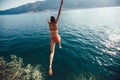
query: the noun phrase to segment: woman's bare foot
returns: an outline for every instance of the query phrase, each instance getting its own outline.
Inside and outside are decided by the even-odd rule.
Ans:
[[[59,47],[60,48],[62,48],[61,44]]]
[[[52,67],[49,67],[49,76],[52,76],[53,72],[52,71]]]

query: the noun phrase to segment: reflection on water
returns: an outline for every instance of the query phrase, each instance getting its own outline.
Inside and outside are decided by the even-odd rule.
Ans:
[[[119,46],[120,42],[120,35],[118,34],[120,34],[119,30],[108,30],[106,31],[107,39],[103,42],[102,43],[106,48],[107,49],[102,49],[102,51],[108,53],[112,55],[116,55],[117,51],[119,51],[120,49],[120,44]]]

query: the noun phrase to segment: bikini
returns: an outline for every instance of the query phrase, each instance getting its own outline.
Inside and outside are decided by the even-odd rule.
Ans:
[[[59,30],[57,28],[55,29],[50,29],[50,31]]]
[[[54,43],[60,42],[60,36],[58,35],[53,36],[51,37],[52,41],[56,42]],[[55,29],[50,29],[50,31],[52,31],[59,30],[57,28]]]

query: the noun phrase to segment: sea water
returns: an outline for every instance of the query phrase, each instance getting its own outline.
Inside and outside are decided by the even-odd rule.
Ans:
[[[58,44],[56,44],[54,59],[53,64],[53,76],[49,77],[47,73],[48,71],[49,62],[50,46],[50,34],[48,25],[47,21],[50,17],[52,15],[57,16],[57,11],[53,12],[54,11],[47,11],[36,13],[31,13],[12,15],[0,15],[0,56],[4,56],[5,58],[9,58],[9,56],[14,54],[23,58],[25,63],[26,64],[31,63],[29,64],[36,65],[41,64],[44,71],[46,75],[45,78],[47,80],[120,80],[120,7],[110,7],[108,8],[94,8],[86,9],[68,10],[62,11],[59,22],[59,33],[61,37],[62,49],[59,49]]]

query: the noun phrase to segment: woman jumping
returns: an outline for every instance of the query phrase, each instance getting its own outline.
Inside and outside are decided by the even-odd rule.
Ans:
[[[51,19],[49,20],[48,21],[50,31],[50,35],[51,39],[50,46],[51,49],[50,58],[49,71],[48,72],[51,77],[53,73],[52,70],[52,65],[54,54],[55,44],[58,43],[59,44],[59,48],[62,48],[61,43],[61,38],[58,33],[58,23],[61,12],[63,3],[64,0],[61,0],[61,2],[59,10],[58,15],[56,19],[55,18],[54,16],[51,16]]]

